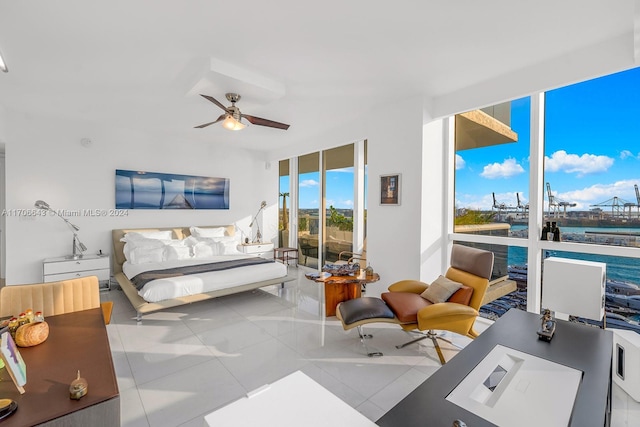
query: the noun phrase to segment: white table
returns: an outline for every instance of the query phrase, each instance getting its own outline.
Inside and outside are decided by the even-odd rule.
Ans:
[[[320,427],[333,426],[366,427],[377,425],[299,370],[269,385],[264,386],[251,392],[246,396],[205,416],[204,421],[204,426],[212,427],[239,426],[283,427],[290,426]]]
[[[270,242],[268,243],[244,243],[237,246],[237,249],[241,252],[249,254],[253,254],[258,255],[264,257],[271,254],[274,248],[274,244]]]

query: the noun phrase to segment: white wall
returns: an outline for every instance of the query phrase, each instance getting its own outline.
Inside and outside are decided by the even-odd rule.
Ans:
[[[422,179],[423,184],[422,197],[420,272],[421,280],[430,283],[439,275],[443,274],[448,264],[448,242],[445,231],[446,196],[445,175],[447,168],[447,157],[445,159],[444,120],[437,120],[423,126]]]
[[[6,121],[5,116],[5,111],[4,107],[0,106],[0,153],[1,157],[0,162],[0,213],[5,209],[5,139],[6,141],[5,132],[5,125]],[[5,237],[5,217],[3,214],[0,218],[0,278],[5,279],[5,256],[6,252]]]
[[[115,169],[141,170],[181,174],[230,178],[230,210],[129,210],[126,217],[73,217],[72,222],[80,227],[79,236],[91,254],[98,251],[111,252],[110,230],[114,228],[135,227],[207,225],[237,223],[242,230],[249,233],[248,225],[259,206],[261,200],[267,200],[268,206],[261,220],[277,222],[277,166],[266,169],[263,158],[213,139],[207,143],[179,140],[168,135],[155,135],[126,130],[100,127],[87,122],[74,122],[7,112],[5,121],[7,209],[32,209],[35,199],[46,200],[55,210],[115,209]],[[21,215],[6,217],[6,273],[7,285],[42,281],[42,259],[66,255],[71,252],[72,233],[62,221],[53,217],[30,217]],[[272,240],[277,236],[273,227],[262,227],[265,240]],[[82,138],[90,138],[93,143],[88,149],[79,144]]]

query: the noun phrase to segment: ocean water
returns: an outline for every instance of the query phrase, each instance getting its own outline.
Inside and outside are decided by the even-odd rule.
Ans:
[[[543,254],[544,258],[551,257],[559,257],[580,260],[599,262],[603,262],[607,264],[607,279],[624,281],[634,283],[640,285],[640,259],[632,258],[603,255],[586,254],[561,251],[555,251],[547,250]],[[584,234],[585,231],[600,231],[613,232],[640,233],[640,228],[608,228],[586,227],[562,227],[562,233],[577,233]],[[508,247],[508,265],[522,265],[527,263],[527,249],[519,247]],[[514,230],[525,228],[521,226],[513,226]]]

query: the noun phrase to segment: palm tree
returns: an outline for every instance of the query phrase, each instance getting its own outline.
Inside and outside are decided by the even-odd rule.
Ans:
[[[288,213],[287,208],[286,199],[289,195],[289,193],[287,192],[282,192],[284,193],[279,193],[279,196],[283,197],[283,202],[282,207],[283,211],[282,216],[282,220],[283,230],[288,230]]]

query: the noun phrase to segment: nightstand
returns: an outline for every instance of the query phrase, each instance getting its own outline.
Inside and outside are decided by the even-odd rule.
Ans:
[[[111,290],[110,271],[110,257],[106,254],[102,255],[85,255],[81,258],[73,259],[66,257],[48,258],[43,261],[43,282],[53,282],[72,279],[80,277],[97,276],[100,283],[101,290]]]
[[[263,257],[273,251],[274,247],[274,243],[245,243],[237,246],[238,250],[244,253],[258,255]]]

